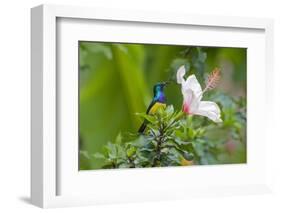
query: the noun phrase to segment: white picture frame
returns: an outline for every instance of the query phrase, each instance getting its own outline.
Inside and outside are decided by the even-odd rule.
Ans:
[[[32,203],[43,208],[64,206],[87,205],[93,204],[150,200],[160,200],[215,195],[247,194],[269,192],[271,184],[270,147],[270,133],[274,130],[270,127],[273,111],[268,110],[267,115],[259,115],[259,111],[269,108],[274,101],[270,93],[274,86],[269,82],[273,74],[273,21],[269,19],[243,18],[237,17],[223,17],[181,14],[165,14],[135,11],[107,10],[103,9],[66,6],[43,5],[31,9],[31,14],[32,94],[32,104],[31,189],[31,197]],[[95,36],[94,41],[146,42],[153,43],[182,44],[185,33],[183,29],[188,28],[194,30],[194,34],[190,33],[189,44],[216,46],[224,46],[245,47],[249,48],[248,61],[248,77],[249,116],[248,131],[250,144],[248,148],[250,155],[246,165],[238,165],[214,167],[173,168],[124,170],[120,171],[99,171],[79,172],[77,166],[77,147],[75,143],[77,136],[77,109],[74,107],[59,115],[66,104],[74,106],[78,99],[76,78],[77,64],[69,62],[69,58],[77,56],[71,54],[77,46],[70,46],[80,39],[93,40],[92,31],[100,28],[100,34]],[[113,36],[108,34],[112,28],[128,29],[135,32],[142,29],[143,34],[139,36],[126,36],[117,33]],[[177,38],[168,35],[159,37],[151,35],[151,25],[159,29],[159,33],[169,34],[170,29],[181,32]],[[118,184],[112,184],[105,190],[97,184],[84,184],[96,180],[103,181],[108,183],[111,179],[118,180]],[[63,142],[58,144],[66,127],[72,130],[68,140],[74,142],[67,145]],[[257,137],[252,133],[263,128],[258,124],[257,115],[263,122],[263,127],[266,131],[262,137]],[[64,68],[67,60],[67,70],[74,70],[67,80],[62,71],[59,77],[57,71]],[[198,183],[209,174],[213,174],[217,181],[207,181],[205,185]],[[151,185],[140,184],[133,189],[131,179],[145,182],[152,181]],[[155,181],[162,176],[165,180],[177,179],[178,184],[168,184],[163,181]],[[61,95],[66,88],[73,95],[68,99]],[[267,151],[261,162],[259,156],[265,146]],[[184,184],[186,179],[192,180],[192,184]],[[256,141],[255,147],[251,145],[252,141]],[[127,176],[126,185],[122,182]],[[254,68],[259,75],[255,77]],[[71,121],[65,119],[69,115]],[[203,30],[205,35],[200,37]],[[257,105],[256,109],[250,108]]]

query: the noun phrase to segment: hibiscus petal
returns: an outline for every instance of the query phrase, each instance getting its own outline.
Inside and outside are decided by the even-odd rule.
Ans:
[[[201,101],[199,104],[198,108],[196,112],[193,113],[195,114],[205,116],[212,120],[213,121],[217,123],[222,121],[220,117],[221,115],[220,109],[216,103],[215,102],[207,101]]]
[[[180,84],[184,83],[185,81],[184,77],[185,73],[186,73],[185,68],[186,67],[182,66],[177,70],[177,83]]]
[[[200,102],[191,89],[187,89],[183,95],[184,99],[183,107],[183,111],[188,114],[193,114],[193,112],[196,112],[198,108]]]
[[[191,114],[191,111],[190,110],[192,102],[194,95],[193,91],[189,89],[189,90],[186,91],[183,95],[184,100],[183,101],[183,111],[188,114]]]
[[[202,89],[195,75],[193,74],[194,75],[190,75],[187,79],[182,87],[183,92],[189,89],[190,89],[195,93],[193,94],[197,97],[202,96]]]

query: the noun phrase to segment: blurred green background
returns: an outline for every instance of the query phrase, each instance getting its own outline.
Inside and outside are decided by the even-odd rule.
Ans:
[[[136,133],[142,122],[136,115],[137,112],[144,112],[149,104],[153,96],[152,89],[155,83],[168,80],[175,80],[175,71],[183,64],[188,71],[188,75],[194,73],[202,85],[207,74],[211,72],[215,67],[220,67],[222,74],[222,78],[218,88],[211,94],[227,111],[231,110],[231,100],[246,99],[246,49],[242,48],[200,47],[167,45],[135,44],[103,43],[87,42],[79,41],[79,78],[80,83],[79,124],[79,132],[80,138],[79,142],[80,152],[79,164],[81,170],[96,169],[101,167],[102,162],[98,159],[90,157],[95,153],[101,152],[105,144],[110,141],[114,141],[119,132],[126,133]],[[224,156],[215,163],[242,163],[246,162],[246,129],[244,125],[240,127],[243,137],[239,137],[238,141],[226,138],[224,141]],[[168,104],[173,104],[176,110],[180,110],[182,103],[182,96],[180,90],[180,85],[172,84],[165,90]],[[229,118],[232,123],[223,125],[228,132],[227,125],[239,125]],[[229,155],[234,146],[237,151],[238,155]],[[224,133],[217,132],[212,131],[212,133],[224,137]]]

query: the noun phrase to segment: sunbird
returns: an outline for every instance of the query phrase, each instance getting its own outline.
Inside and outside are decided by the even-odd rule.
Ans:
[[[168,82],[161,82],[154,85],[153,90],[154,95],[152,100],[150,104],[147,109],[146,114],[152,115],[152,114],[156,113],[159,108],[165,108],[166,106],[166,98],[164,93],[164,89]],[[147,120],[144,120],[144,121],[140,127],[138,131],[138,133],[142,133],[145,131],[147,124]]]

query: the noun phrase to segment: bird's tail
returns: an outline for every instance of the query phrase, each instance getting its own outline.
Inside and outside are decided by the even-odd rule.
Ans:
[[[138,131],[139,134],[140,132],[140,134],[144,133],[145,130],[147,125],[145,120],[140,127]]]

